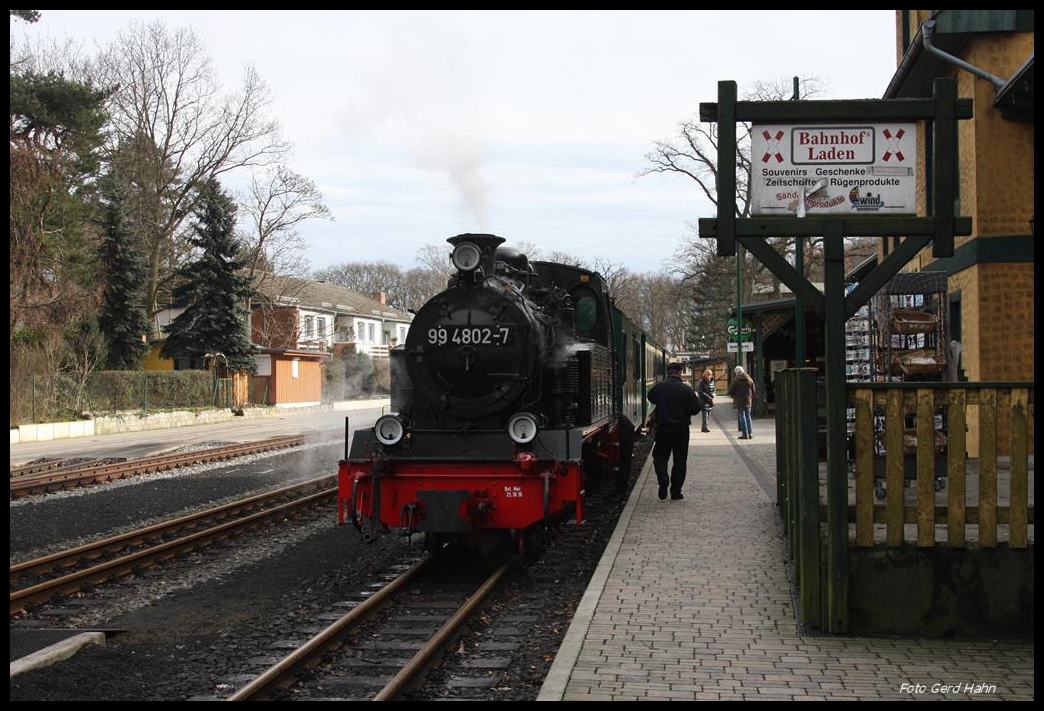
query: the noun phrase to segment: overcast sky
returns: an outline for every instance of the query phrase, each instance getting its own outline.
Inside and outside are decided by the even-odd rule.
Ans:
[[[654,140],[675,136],[678,122],[696,114],[700,102],[715,101],[717,80],[734,79],[741,95],[754,81],[818,75],[825,84],[824,98],[880,98],[895,69],[895,11],[484,12],[92,11],[43,10],[38,24],[11,23],[12,36],[72,37],[92,52],[95,43],[104,44],[131,19],[163,19],[171,28],[190,24],[202,38],[226,87],[240,83],[244,66],[252,63],[276,95],[273,113],[294,148],[291,167],[319,184],[336,222],[313,221],[302,226],[313,268],[351,260],[386,260],[412,268],[418,248],[463,232],[486,232],[580,255],[595,254],[642,271],[664,267],[687,234],[686,223],[712,214],[712,207],[690,180],[677,176],[636,177]]]

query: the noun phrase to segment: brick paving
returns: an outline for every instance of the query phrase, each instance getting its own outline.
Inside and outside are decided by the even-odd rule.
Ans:
[[[737,441],[731,408],[716,415],[716,426],[706,435],[692,428],[688,476],[682,501],[658,501],[651,465],[646,467],[541,692],[540,700],[624,700],[1033,699],[1034,642],[876,638],[803,635],[798,631],[774,504],[774,427],[771,420],[755,420],[753,441]]]

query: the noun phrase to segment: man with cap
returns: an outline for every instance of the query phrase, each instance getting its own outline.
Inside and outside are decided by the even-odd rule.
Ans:
[[[698,397],[692,388],[681,380],[682,364],[673,362],[667,366],[667,378],[649,389],[647,399],[655,405],[656,430],[653,460],[659,486],[659,500],[666,500],[669,488],[672,501],[684,499],[681,490],[686,474],[686,463],[689,440],[689,427],[692,415],[699,414],[701,409]],[[669,480],[667,470],[668,460],[672,454],[674,459]]]

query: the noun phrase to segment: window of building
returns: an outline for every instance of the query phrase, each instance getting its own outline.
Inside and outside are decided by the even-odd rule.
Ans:
[[[205,370],[205,363],[202,357],[196,358],[174,358],[174,370]]]
[[[325,330],[325,318],[317,318],[316,323],[317,338],[324,339],[326,335]]]
[[[375,332],[375,327],[372,323],[368,325],[368,343],[376,343]]]
[[[360,321],[356,321],[356,342],[363,342],[365,339],[365,335],[364,324]]]
[[[311,338],[313,327],[313,316],[304,316],[304,324],[302,336],[304,338]]]

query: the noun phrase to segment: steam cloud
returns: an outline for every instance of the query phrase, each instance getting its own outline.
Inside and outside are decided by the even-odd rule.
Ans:
[[[481,146],[476,138],[464,135],[447,126],[428,126],[416,156],[419,167],[427,169],[446,172],[459,192],[464,205],[470,210],[481,232],[488,232],[487,193],[486,183],[482,172],[483,152]]]
[[[484,152],[481,140],[482,107],[474,105],[475,92],[471,90],[468,58],[459,53],[451,53],[420,62],[392,53],[373,62],[370,75],[360,75],[348,94],[342,116],[348,135],[368,134],[379,144],[392,145],[405,149],[416,167],[447,175],[460,196],[466,217],[475,221],[480,231],[488,231],[487,186],[482,171]],[[430,29],[420,25],[414,30],[425,33]]]

